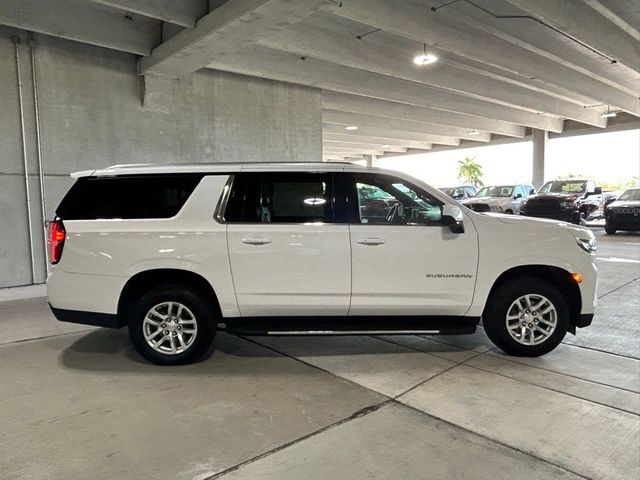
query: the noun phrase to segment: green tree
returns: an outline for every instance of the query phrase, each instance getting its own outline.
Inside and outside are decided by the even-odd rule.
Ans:
[[[483,186],[482,178],[483,174],[481,165],[475,161],[475,157],[466,156],[464,160],[458,161],[458,179],[466,184],[471,184],[477,187]]]

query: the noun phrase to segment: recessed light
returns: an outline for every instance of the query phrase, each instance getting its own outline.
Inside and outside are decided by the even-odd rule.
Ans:
[[[386,149],[384,148],[389,148],[392,146],[390,145],[380,145],[380,148]]]
[[[417,65],[422,66],[434,63],[439,60],[435,54],[427,53],[426,48],[426,44],[423,44],[423,54],[414,57],[413,62]]]
[[[345,130],[351,131],[358,130],[359,127],[354,125],[349,126],[345,127]]]
[[[475,136],[480,135],[480,132],[478,130],[474,129],[468,132],[469,137],[470,136]]]

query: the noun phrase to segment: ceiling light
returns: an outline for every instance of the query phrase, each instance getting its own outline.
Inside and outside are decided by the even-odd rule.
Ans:
[[[601,117],[604,118],[611,118],[616,117],[617,113],[610,110],[610,106],[607,106],[607,111],[601,114]]]
[[[359,127],[354,125],[350,125],[350,126],[345,127],[345,130],[352,131],[358,130]]]
[[[380,145],[380,148],[387,149],[385,148],[389,148],[392,146],[390,145]]]
[[[470,136],[475,136],[480,135],[480,132],[478,130],[474,129],[468,132],[469,137]]]
[[[426,44],[423,44],[423,54],[416,56],[412,61],[417,65],[422,66],[434,63],[439,59],[436,55],[426,52]]]

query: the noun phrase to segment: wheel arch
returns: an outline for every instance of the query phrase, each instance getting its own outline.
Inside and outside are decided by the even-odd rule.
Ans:
[[[212,301],[215,307],[218,318],[222,318],[221,309],[217,295],[211,283],[202,276],[191,271],[171,268],[159,268],[142,271],[132,276],[126,283],[121,291],[118,303],[117,313],[119,318],[126,323],[126,319],[125,310],[132,300],[136,298],[146,291],[157,286],[165,284],[179,284],[196,290]]]
[[[496,279],[491,288],[484,308],[483,315],[491,301],[493,295],[504,285],[510,281],[518,278],[527,277],[536,277],[543,281],[550,283],[558,289],[563,295],[567,301],[570,312],[570,332],[575,333],[576,324],[579,322],[582,305],[582,300],[580,290],[578,285],[572,278],[571,273],[559,267],[544,265],[531,264],[513,267],[505,271]]]

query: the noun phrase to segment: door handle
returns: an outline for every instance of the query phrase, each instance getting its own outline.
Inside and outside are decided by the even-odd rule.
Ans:
[[[271,239],[266,238],[262,237],[246,237],[241,239],[242,243],[250,245],[262,245],[269,244],[271,243]]]
[[[369,245],[373,246],[385,244],[385,240],[380,238],[362,238],[364,239],[359,239],[358,238],[357,243],[365,245]]]

